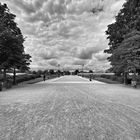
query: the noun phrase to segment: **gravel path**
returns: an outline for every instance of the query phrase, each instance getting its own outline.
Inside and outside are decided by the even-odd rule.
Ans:
[[[76,76],[65,76],[57,79],[50,80],[48,81],[17,88],[6,91],[0,92],[0,140],[140,140],[140,91],[136,89],[129,88],[122,85],[110,85],[95,81],[90,82],[89,80]]]

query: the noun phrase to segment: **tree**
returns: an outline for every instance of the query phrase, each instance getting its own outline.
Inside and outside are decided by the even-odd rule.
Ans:
[[[39,76],[43,75],[45,73],[41,70],[38,70],[37,73]]]
[[[89,73],[93,73],[93,71],[91,70],[89,70]]]
[[[70,75],[71,74],[70,71],[66,70],[68,71],[64,71],[63,74],[66,75]]]
[[[31,56],[28,54],[23,54],[25,53],[21,54],[20,55],[20,56],[18,60],[15,60],[15,61],[12,67],[13,67],[13,84],[16,84],[16,69],[20,69],[21,72],[25,72],[29,70],[31,68],[29,67],[31,60],[30,61]]]
[[[133,62],[138,63],[139,57],[139,48],[140,42],[136,40],[139,38],[140,24],[140,1],[138,0],[127,0],[118,14],[115,19],[116,19],[115,23],[108,25],[108,30],[106,31],[107,37],[109,40],[109,49],[106,49],[104,52],[112,55],[107,59],[111,62],[112,67],[111,70],[117,74],[120,74],[125,71],[125,70],[128,65],[128,60],[130,60]],[[137,58],[133,56],[137,54]]]
[[[55,73],[53,69],[50,69],[49,71],[50,75],[54,75]]]
[[[79,71],[77,68],[74,72],[75,75],[78,75]]]
[[[31,61],[30,58],[32,57],[28,54],[25,54],[24,50],[23,41],[24,43],[24,38],[19,27],[17,25],[15,21],[14,21],[16,16],[10,12],[6,4],[3,4],[3,5],[0,3],[0,39],[0,68],[3,69],[4,73],[4,81],[6,81],[6,70],[12,68],[14,69],[14,77],[13,81],[15,85],[15,79],[16,75],[15,71],[16,67],[18,69],[25,67],[24,68],[28,69],[30,67],[28,67]]]
[[[118,49],[115,50],[114,54],[119,57],[119,59],[116,63],[114,67],[115,68],[114,70],[117,74],[118,70],[120,72],[127,71],[128,66],[129,67],[138,68],[139,70],[140,66],[140,31],[134,30],[133,30],[125,36],[124,39],[118,48]]]

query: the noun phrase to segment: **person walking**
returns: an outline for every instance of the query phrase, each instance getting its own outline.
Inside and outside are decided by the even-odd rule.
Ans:
[[[46,79],[46,75],[44,73],[43,77],[43,81],[47,80]]]
[[[92,81],[92,76],[90,74],[89,79],[89,81]]]
[[[131,82],[132,87],[137,88],[137,84],[136,75],[133,75]]]

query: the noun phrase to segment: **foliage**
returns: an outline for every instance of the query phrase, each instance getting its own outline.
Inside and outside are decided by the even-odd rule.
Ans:
[[[103,52],[110,54],[112,55],[107,59],[111,62],[112,67],[111,70],[116,73],[120,73],[124,72],[128,65],[134,64],[134,66],[138,68],[140,66],[139,62],[140,56],[139,58],[140,46],[139,38],[140,32],[139,34],[140,28],[140,1],[136,0],[127,0],[120,11],[116,17],[116,21],[108,26],[106,33],[108,37],[107,37],[109,40],[109,49],[108,49]]]
[[[36,74],[31,74],[27,75],[29,74],[25,74],[23,75],[18,75],[17,78],[17,83],[19,83],[31,80],[35,79],[40,77],[40,75]]]
[[[74,72],[75,76],[76,75],[80,72],[79,71],[77,68]]]
[[[89,70],[89,73],[93,73],[93,71],[91,70]]]
[[[24,43],[24,38],[19,27],[17,25],[15,21],[14,21],[16,16],[10,12],[6,4],[3,4],[3,6],[0,2],[0,69],[4,69],[5,77],[6,75],[6,69],[12,68],[17,69],[15,68],[19,69],[26,70],[30,68],[28,67],[31,61],[30,58],[32,57],[28,54],[25,54],[24,50],[23,41]]]
[[[125,35],[124,39],[118,48],[118,49],[115,50],[114,54],[119,57],[119,59],[115,65],[115,69],[125,70],[128,71],[128,67],[130,69],[135,68],[139,69],[140,67],[140,62],[139,64],[140,60],[140,31],[134,30],[131,31],[131,32]]]
[[[71,74],[70,71],[64,71],[64,75],[70,75]]]
[[[49,72],[51,75],[55,74],[54,70],[52,69],[50,69]]]

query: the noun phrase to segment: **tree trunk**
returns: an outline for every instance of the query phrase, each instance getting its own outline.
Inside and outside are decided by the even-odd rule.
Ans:
[[[13,85],[16,85],[16,69],[14,67],[13,78]]]
[[[127,85],[127,72],[124,72],[124,84]]]
[[[3,73],[3,78],[5,84],[7,78],[6,75],[6,71],[5,67]]]

